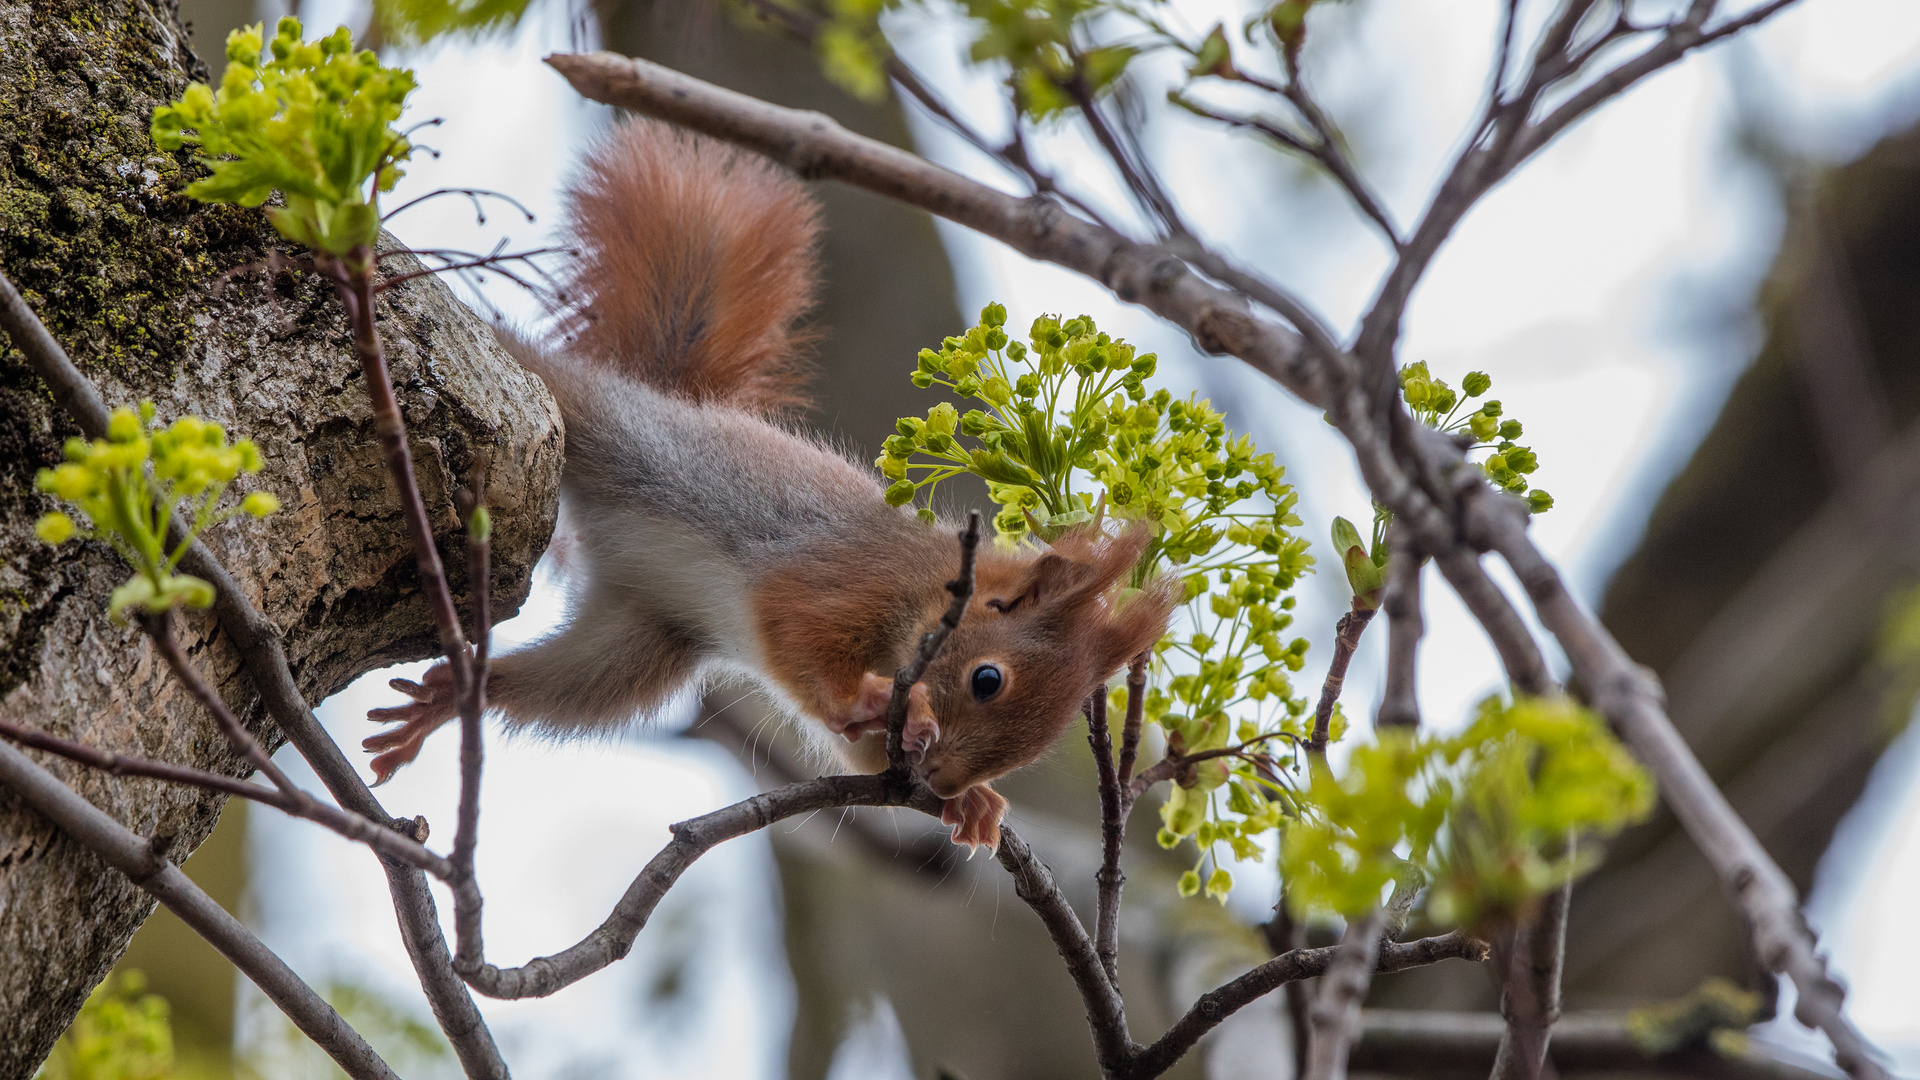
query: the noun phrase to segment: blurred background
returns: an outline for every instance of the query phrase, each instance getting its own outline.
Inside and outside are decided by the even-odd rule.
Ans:
[[[1652,80],[1564,137],[1468,218],[1414,299],[1403,354],[1451,382],[1482,369],[1541,457],[1536,481],[1557,499],[1534,531],[1632,654],[1666,678],[1676,722],[1804,894],[1861,1027],[1912,1075],[1920,1071],[1920,941],[1909,932],[1920,879],[1920,741],[1907,726],[1913,689],[1888,622],[1920,571],[1920,6],[1909,0],[1806,0],[1757,30]],[[787,824],[714,851],[671,893],[627,961],[546,1001],[481,1003],[521,1077],[1000,1078],[1093,1076],[1081,1009],[1050,945],[995,865],[960,862],[919,819],[865,811]],[[410,119],[444,118],[389,206],[445,186],[492,188],[521,200],[538,220],[440,198],[391,223],[409,245],[476,250],[544,242],[570,164],[613,112],[580,102],[539,59],[548,52],[605,46],[840,121],[1012,191],[1012,180],[914,107],[857,104],[825,81],[806,47],[738,24],[707,0],[540,0],[504,38],[396,52],[420,77]],[[934,403],[907,382],[914,355],[1000,300],[1018,327],[1042,312],[1093,315],[1104,329],[1159,353],[1164,384],[1199,391],[1287,464],[1317,545],[1335,513],[1363,521],[1369,506],[1344,447],[1316,414],[1232,361],[1199,355],[1182,335],[1082,280],[863,193],[824,184],[826,287],[814,425],[869,459],[896,419]],[[742,690],[722,688],[669,721],[604,745],[492,744],[479,855],[492,960],[507,965],[559,949],[598,923],[674,822],[806,773],[778,721]],[[317,829],[234,804],[187,870],[233,906],[308,980],[327,987],[407,1077],[455,1076],[394,930],[383,879],[365,853]],[[1497,4],[1364,0],[1318,9],[1308,71],[1400,221],[1415,217],[1482,91]],[[1219,247],[1304,294],[1341,325],[1365,304],[1387,253],[1329,185],[1263,146],[1151,109],[1139,133],[1194,222]],[[1567,960],[1570,1008],[1610,1008],[1681,996],[1715,974],[1771,993],[1745,956],[1739,920],[1668,815],[1624,835],[1576,894]],[[1144,807],[1135,815],[1122,966],[1135,1033],[1156,1031],[1203,990],[1269,954],[1259,930],[1278,893],[1273,870],[1241,865],[1230,905],[1180,900]],[[163,911],[142,930],[125,961],[171,1002],[183,1055],[210,1075],[329,1076],[332,1067]],[[1091,898],[1097,819],[1089,756],[1075,736],[1005,785],[1016,821],[1080,904]],[[1421,674],[1425,717],[1451,726],[1500,681],[1496,658],[1449,595],[1432,588]],[[954,16],[910,10],[889,26],[903,53],[991,131],[1001,127],[992,75],[967,68]],[[1225,1025],[1178,1075],[1288,1077],[1292,1055],[1278,994]],[[390,809],[452,826],[456,738],[443,734],[381,793]],[[1374,1005],[1491,1009],[1485,974],[1456,963],[1379,979]],[[180,0],[197,49],[217,71],[230,28],[286,12],[270,0]],[[1299,627],[1316,642],[1301,685],[1317,685],[1347,587],[1325,574],[1302,585]],[[1039,155],[1095,196],[1119,190],[1087,142],[1065,129],[1040,140]],[[344,746],[369,733],[364,714],[410,666],[367,676],[320,712]],[[526,325],[541,317],[530,298],[499,281],[459,286],[478,308]],[[1358,654],[1344,699],[1352,716],[1370,715],[1378,694],[1381,634]],[[369,21],[359,0],[306,0],[296,11],[312,32]],[[543,584],[500,642],[535,638],[558,618],[559,594]],[[1785,1019],[1752,1034],[1818,1067],[1824,1044]],[[1231,0],[1173,0],[1169,12],[1192,30],[1246,14]]]

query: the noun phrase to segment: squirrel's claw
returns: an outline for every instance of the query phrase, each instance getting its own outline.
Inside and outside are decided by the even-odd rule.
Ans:
[[[922,762],[939,738],[940,728],[933,715],[930,705],[929,693],[925,684],[916,684],[908,695],[908,714],[903,731],[903,746],[912,755],[917,763]]]

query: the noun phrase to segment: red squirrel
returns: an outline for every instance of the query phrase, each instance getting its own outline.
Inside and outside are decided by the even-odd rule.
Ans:
[[[508,723],[558,735],[599,731],[648,715],[708,676],[746,676],[811,725],[851,769],[882,771],[891,679],[951,601],[943,585],[958,574],[959,550],[953,525],[929,525],[886,503],[882,478],[786,421],[801,398],[803,332],[796,328],[814,295],[818,209],[798,179],[757,156],[650,121],[626,121],[590,152],[569,191],[565,232],[578,253],[563,279],[568,302],[550,347],[514,346],[515,355],[550,387],[566,422],[561,527],[568,536],[566,625],[540,642],[492,658],[487,701]],[[982,546],[973,599],[959,626],[910,693],[904,744],[943,807],[954,842],[996,848],[1006,801],[988,783],[1041,757],[1093,692],[1162,635],[1175,600],[1173,583],[1159,581],[1121,601],[1116,584],[1133,569],[1148,536],[1140,527],[1116,537],[1094,530],[1068,536],[1050,548]],[[393,680],[415,703],[370,711],[369,719],[404,723],[364,741],[380,781],[416,755],[425,736],[455,715],[449,670],[442,662],[417,683]]]

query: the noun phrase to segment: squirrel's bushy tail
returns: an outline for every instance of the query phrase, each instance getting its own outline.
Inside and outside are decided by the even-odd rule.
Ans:
[[[808,372],[803,357],[810,336],[796,325],[812,304],[816,288],[815,246],[820,228],[817,207],[798,179],[756,155],[646,119],[624,121],[588,154],[569,190],[565,231],[579,254],[562,280],[567,302],[561,321],[566,354],[693,400],[725,402],[767,414],[805,404],[799,389]]]

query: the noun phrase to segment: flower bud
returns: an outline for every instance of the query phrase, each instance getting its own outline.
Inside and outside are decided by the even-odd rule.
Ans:
[[[37,536],[42,542],[52,545],[58,545],[71,538],[75,531],[75,527],[71,518],[64,513],[54,512],[42,516],[36,524],[35,531]]]
[[[109,422],[107,433],[108,440],[117,443],[129,443],[138,438],[141,433],[141,424],[135,413],[122,406],[114,411]]]

